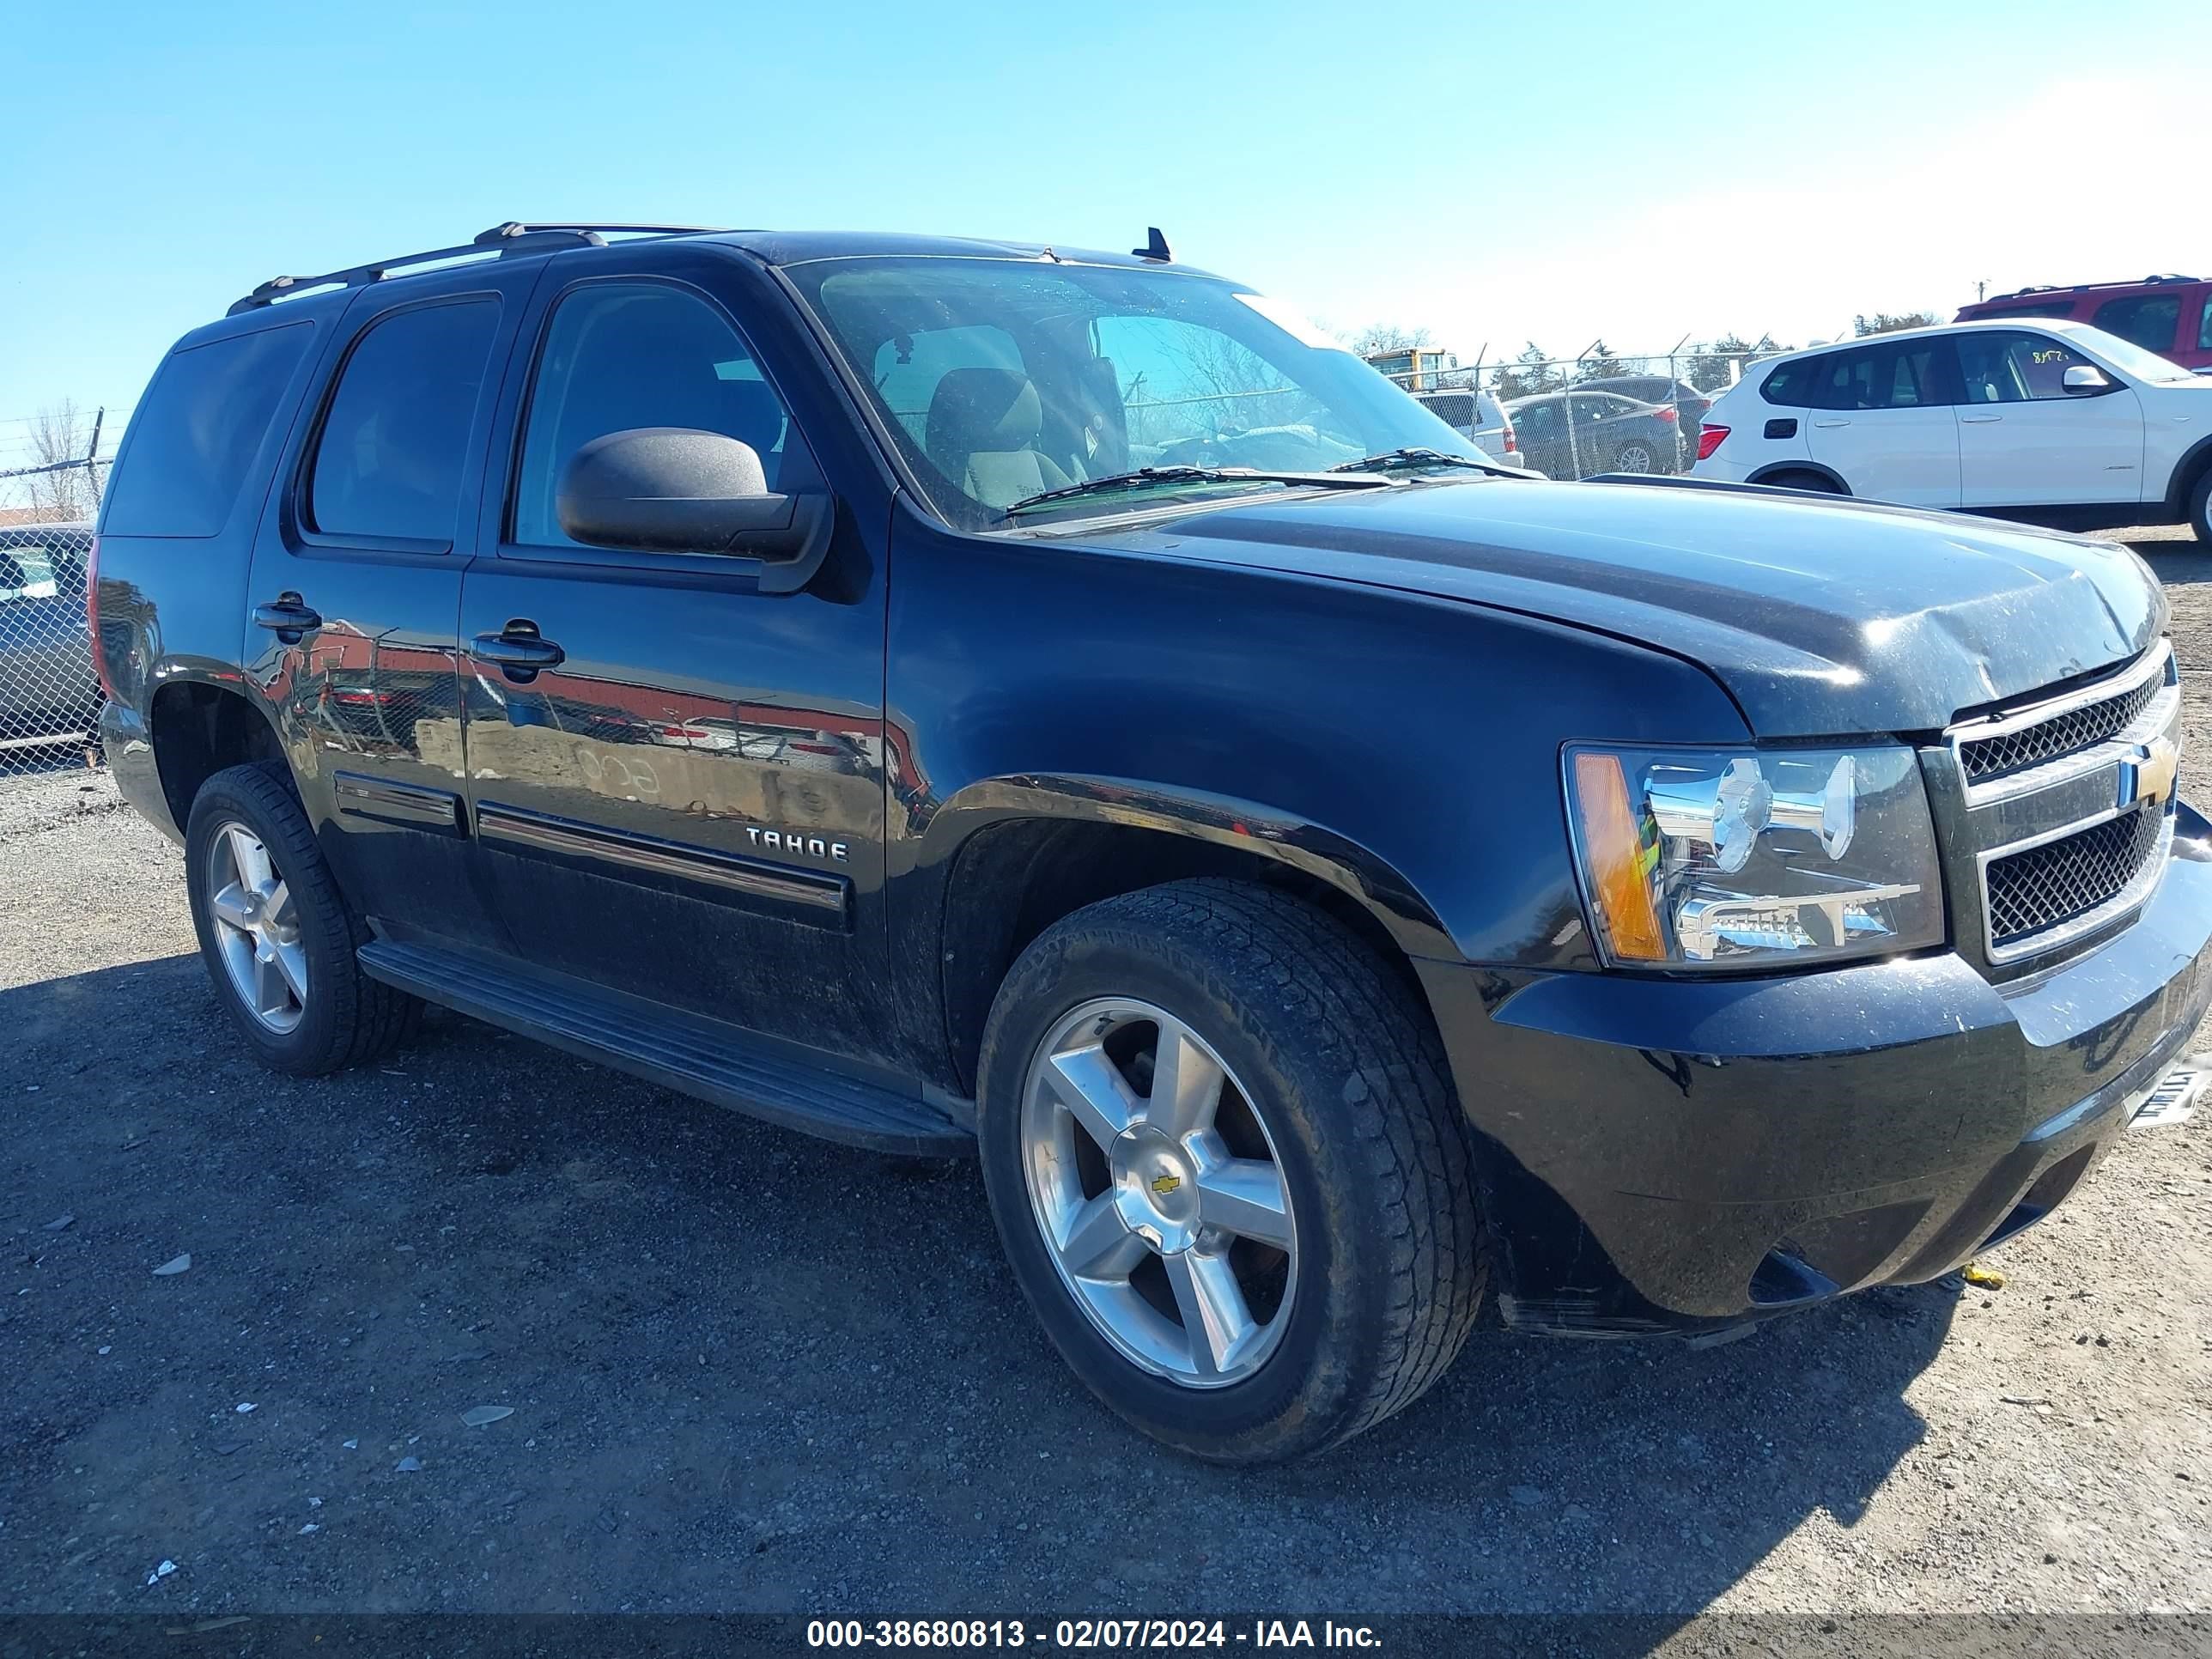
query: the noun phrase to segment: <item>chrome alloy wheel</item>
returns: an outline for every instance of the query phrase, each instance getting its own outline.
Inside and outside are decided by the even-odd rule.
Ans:
[[[1210,1046],[1172,1014],[1140,1001],[1116,997],[1086,1002],[1061,1020],[1030,1060],[1021,1111],[1022,1160],[1034,1218],[1062,1281],[1097,1329],[1133,1364],[1188,1388],[1221,1388],[1250,1377],[1274,1352],[1288,1323],[1297,1284],[1297,1237],[1285,1175],[1255,1103]]]
[[[304,1014],[308,969],[292,896],[262,841],[246,825],[234,820],[222,823],[209,843],[206,890],[216,942],[234,988],[252,1018],[270,1032],[283,1036],[295,1030]]]
[[[1623,446],[1616,455],[1616,470],[1630,474],[1648,474],[1656,471],[1653,452],[1643,443],[1632,442]]]

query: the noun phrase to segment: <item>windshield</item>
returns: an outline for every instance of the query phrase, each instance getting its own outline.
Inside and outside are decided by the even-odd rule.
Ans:
[[[2086,327],[2073,331],[2080,342],[2126,375],[2153,383],[2191,382],[2197,378],[2191,369],[2121,337],[2094,327]]]
[[[786,271],[827,327],[934,507],[951,522],[976,528],[1006,525],[1009,507],[1048,491],[1149,468],[1180,467],[1321,473],[1352,459],[1409,447],[1485,459],[1482,452],[1363,362],[1280,305],[1217,279],[1156,270],[1024,260],[891,258],[822,259]],[[1295,482],[1185,477],[1148,480],[1068,500],[1021,520],[1127,511],[1133,505],[1299,488]]]

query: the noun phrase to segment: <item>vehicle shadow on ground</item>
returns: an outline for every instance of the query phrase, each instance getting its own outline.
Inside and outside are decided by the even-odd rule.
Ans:
[[[1833,1517],[1839,1553],[1875,1491],[1923,1437],[1905,1392],[1943,1343],[1954,1300],[1934,1288],[1865,1296],[1711,1350],[1482,1337],[1415,1408],[1321,1461],[1285,1469],[1233,1472],[1193,1464],[1129,1432],[1079,1388],[1041,1338],[1003,1267],[974,1165],[880,1159],[766,1127],[450,1017],[384,1065],[313,1082],[273,1077],[246,1061],[195,957],[179,957],[0,992],[10,1131],[0,1144],[0,1225],[21,1264],[0,1313],[0,1372],[39,1383],[0,1394],[0,1511],[11,1516],[0,1602],[20,1611],[141,1607],[153,1564],[178,1562],[169,1603],[196,1610],[779,1610],[1013,1615],[1545,1609],[1695,1613],[1814,1516]],[[471,1427],[462,1413],[489,1404],[513,1416]]]

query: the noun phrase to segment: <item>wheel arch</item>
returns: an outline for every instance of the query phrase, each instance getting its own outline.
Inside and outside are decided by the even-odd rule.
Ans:
[[[264,706],[236,688],[204,678],[173,678],[157,687],[147,705],[146,725],[164,803],[180,833],[188,821],[193,800],[209,777],[231,765],[285,759],[282,742]]]
[[[2197,483],[2212,467],[2212,435],[2200,440],[2184,453],[2173,468],[2169,480],[2166,501],[2168,510],[2179,520],[2186,514],[2190,496]]]
[[[1427,1006],[1412,958],[1459,956],[1435,909],[1388,860],[1340,835],[1253,803],[1224,797],[1180,795],[1101,778],[1030,777],[977,782],[948,802],[931,820],[927,860],[940,884],[932,915],[945,1035],[960,1087],[972,1093],[983,1029],[1000,985],[1023,950],[1054,921],[1091,903],[1172,881],[1208,876],[1243,879],[1292,894],[1342,923]]]
[[[1838,495],[1850,498],[1853,493],[1843,478],[1830,467],[1808,459],[1794,459],[1771,464],[1747,476],[1744,483],[1771,486],[1772,480],[1795,473],[1808,474],[1826,479]]]

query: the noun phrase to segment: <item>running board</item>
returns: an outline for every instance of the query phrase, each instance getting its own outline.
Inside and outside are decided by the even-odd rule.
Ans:
[[[974,1133],[920,1097],[816,1065],[739,1028],[570,980],[523,972],[494,957],[434,945],[377,939],[359,948],[362,969],[383,983],[556,1048],[762,1120],[825,1139],[884,1152],[934,1157],[972,1157]]]

